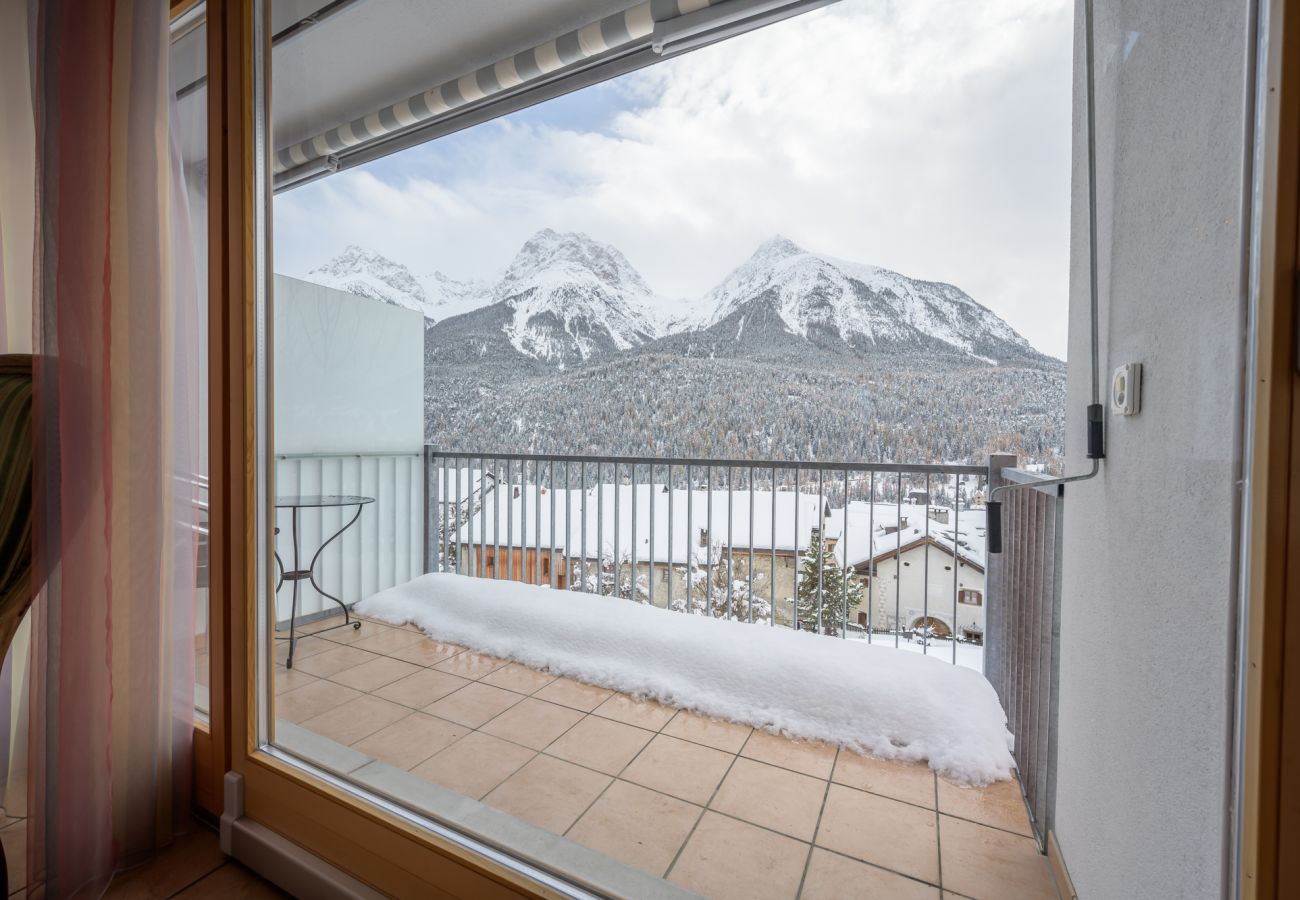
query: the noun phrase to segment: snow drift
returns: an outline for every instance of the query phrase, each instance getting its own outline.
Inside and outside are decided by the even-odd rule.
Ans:
[[[860,646],[810,633],[677,613],[620,599],[450,574],[428,574],[365,599],[356,611],[395,624],[413,623],[434,638],[604,687],[799,738],[820,740],[879,757],[927,762],[938,774],[978,786],[1010,777],[1012,736],[993,688],[979,673],[935,659],[879,646]]]

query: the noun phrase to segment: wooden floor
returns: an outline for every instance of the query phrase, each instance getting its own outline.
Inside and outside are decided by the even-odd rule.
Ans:
[[[235,900],[289,897],[286,893],[223,854],[216,833],[202,826],[196,826],[196,830],[175,839],[171,845],[143,864],[117,873],[103,896],[117,900],[146,900],[224,898]],[[25,821],[6,818],[1,833],[9,867],[11,899],[25,897]]]

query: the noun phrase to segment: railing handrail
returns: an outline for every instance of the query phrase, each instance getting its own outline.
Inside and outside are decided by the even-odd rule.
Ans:
[[[434,457],[465,460],[528,461],[634,465],[713,467],[743,467],[752,466],[764,469],[788,469],[915,474],[988,475],[987,465],[960,464],[878,463],[832,461],[773,460],[753,458],[730,459],[657,456],[583,455],[490,452],[484,451],[447,451],[426,444],[425,452]]]
[[[404,451],[352,451],[276,454],[274,458],[278,460],[319,459],[365,458],[420,457],[425,451],[421,449]]]
[[[1032,472],[1023,469],[1012,467],[1005,467],[1000,470],[1002,478],[1011,483],[1027,485],[1050,496],[1064,496],[1064,486],[1056,477],[1049,474]],[[1037,482],[1051,482],[1045,485],[1038,486]]]

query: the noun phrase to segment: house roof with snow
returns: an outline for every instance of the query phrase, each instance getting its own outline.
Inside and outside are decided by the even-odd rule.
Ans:
[[[569,557],[635,558],[665,563],[707,562],[710,544],[715,561],[721,548],[760,552],[803,553],[810,546],[813,530],[819,524],[818,496],[790,491],[754,490],[752,516],[749,489],[727,490],[669,489],[664,484],[599,485],[583,490],[539,488],[536,484],[517,484],[493,489],[489,480],[481,506],[457,531],[458,543],[538,547],[563,551]],[[552,506],[554,510],[554,535],[552,531]]]
[[[846,510],[833,510],[827,526],[827,536],[837,538],[833,553],[841,566],[856,567],[922,544],[928,538],[933,545],[952,555],[954,544],[962,560],[983,570],[986,553],[986,514],[983,508],[948,508],[948,523],[943,523],[928,516],[938,508],[921,505],[853,501]]]

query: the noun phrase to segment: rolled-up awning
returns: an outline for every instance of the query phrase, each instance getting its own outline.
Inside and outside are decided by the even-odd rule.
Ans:
[[[583,67],[586,63],[640,49],[662,53],[670,43],[679,42],[684,50],[710,39],[719,39],[804,9],[824,5],[831,0],[648,0],[491,63],[276,151],[272,163],[278,187],[338,168],[338,157],[462,112],[490,99],[557,78]]]

